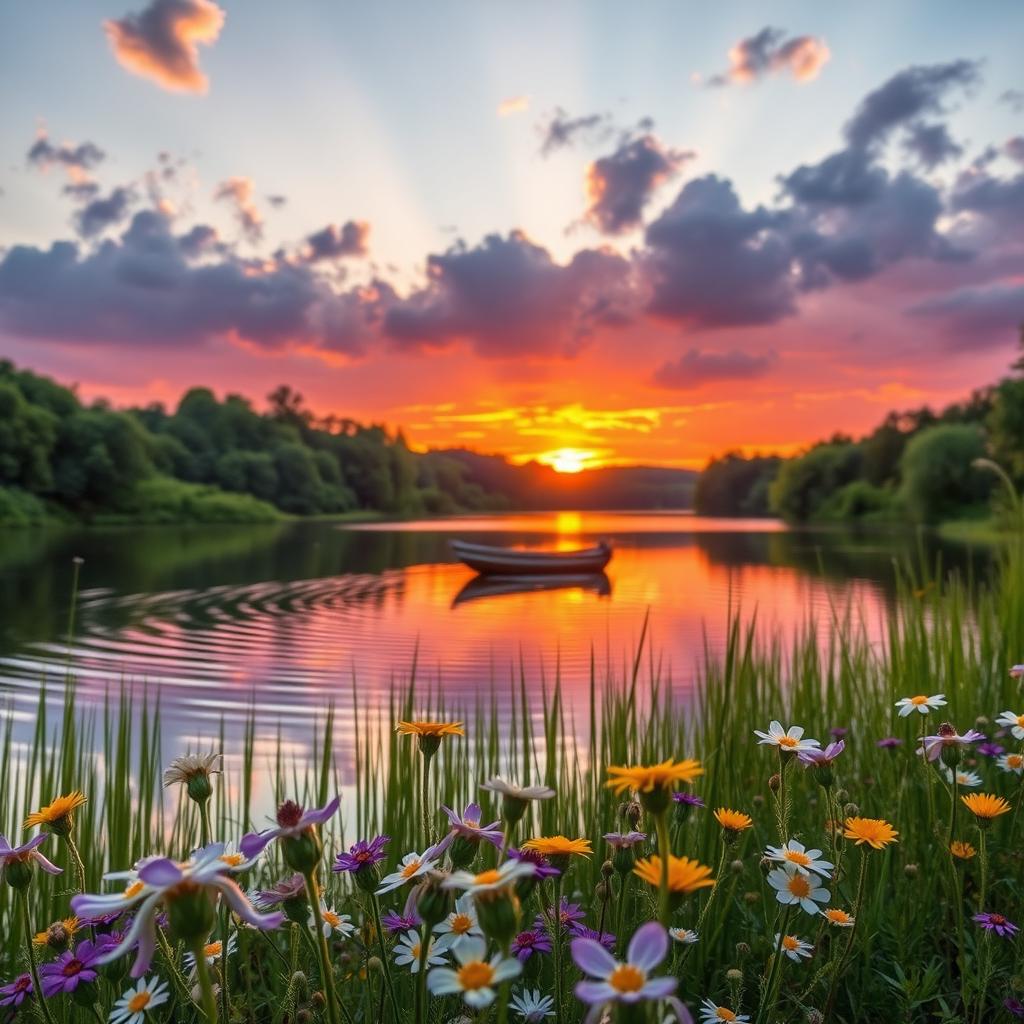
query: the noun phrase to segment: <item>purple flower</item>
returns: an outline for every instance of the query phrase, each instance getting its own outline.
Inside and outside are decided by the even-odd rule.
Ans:
[[[685,791],[677,791],[672,794],[672,800],[678,804],[683,804],[697,808],[702,808],[706,806],[704,801],[698,795]]]
[[[918,754],[924,754],[930,762],[938,759],[944,748],[951,747],[963,747],[984,739],[984,734],[971,728],[963,735],[958,734],[954,728],[945,722],[937,734],[924,737],[922,747],[917,750]]]
[[[335,814],[340,804],[340,798],[337,796],[324,807],[305,810],[291,800],[286,801],[279,806],[276,817],[277,826],[257,833],[247,833],[240,841],[239,850],[247,860],[253,860],[274,838],[299,836],[316,825],[322,824]]]
[[[976,749],[978,753],[991,758],[997,757],[1004,753],[1005,748],[997,743],[990,742],[980,743]]]
[[[48,999],[60,993],[70,993],[75,991],[78,985],[93,982],[97,977],[97,972],[93,966],[103,951],[95,946],[90,940],[83,940],[73,951],[69,950],[62,953],[53,961],[40,966],[39,971],[43,995]]]
[[[306,899],[305,881],[301,873],[296,872],[292,875],[280,880],[267,890],[259,890],[254,893],[253,902],[261,909],[266,910],[294,899]]]
[[[370,841],[360,840],[350,847],[348,853],[339,853],[332,868],[335,873],[349,872],[356,874],[373,866],[385,859],[384,847],[389,843],[390,837],[386,835],[379,835]]]
[[[391,910],[381,916],[381,923],[387,933],[396,934],[411,930],[417,930],[421,924],[421,920],[416,912],[406,915]]]
[[[1020,678],[1024,677],[1024,664],[1018,664],[1011,667],[1008,674],[1013,678]]]
[[[598,942],[588,938],[575,938],[571,945],[572,958],[581,971],[592,979],[579,982],[575,987],[575,993],[580,1000],[592,1006],[600,1006],[613,1002],[637,1003],[642,1000],[659,1000],[671,996],[678,984],[672,976],[652,978],[648,974],[664,960],[669,948],[669,939],[666,931],[659,922],[649,922],[638,928],[628,946],[625,964],[619,962]],[[624,989],[612,981],[627,964],[635,972],[637,984]]]
[[[876,741],[876,747],[883,749],[895,749],[903,744],[903,740],[901,738],[889,736]]]
[[[830,743],[824,749],[812,749],[800,751],[797,756],[801,762],[808,766],[829,766],[841,755],[845,748],[845,740],[839,739],[838,741]]]
[[[461,816],[456,812],[444,805],[440,808],[447,814],[452,830],[452,834],[474,841],[486,840],[496,847],[501,847],[503,840],[503,832],[500,819],[488,825],[481,825],[482,810],[477,803],[471,802],[465,809]]]
[[[540,929],[521,931],[512,941],[511,950],[520,962],[526,962],[534,952],[550,954],[553,949],[550,937],[544,929]]]
[[[7,1006],[18,1007],[33,990],[32,978],[28,972],[20,975],[13,981],[0,988],[0,1006]]]
[[[972,920],[987,930],[995,932],[999,937],[1012,938],[1019,930],[1018,926],[999,914],[988,912],[973,915]]]
[[[43,870],[53,875],[62,874],[62,869],[57,867],[38,851],[38,847],[49,838],[49,833],[40,833],[19,847],[12,847],[4,835],[0,834],[0,873],[12,863],[21,862],[34,862]]]
[[[647,837],[645,833],[635,831],[631,831],[627,833],[619,833],[615,832],[604,834],[603,839],[614,849],[629,849],[636,845],[645,841]]]
[[[1016,1017],[1020,1018],[1024,1018],[1024,1003],[1014,997],[1010,997],[1004,1000],[1003,1004],[1006,1010]]]
[[[830,734],[834,740],[841,740],[848,734],[849,730],[845,727],[834,727],[830,729]]]
[[[570,903],[564,896],[561,901],[557,921],[561,928],[567,930],[571,928],[573,924],[584,919],[585,915],[578,904]],[[553,908],[548,907],[535,918],[534,929],[542,929],[553,923],[555,919]]]
[[[534,868],[534,878],[541,880],[546,878],[555,877],[561,874],[560,870],[552,865],[546,857],[541,854],[531,850],[523,850],[513,847],[508,849],[507,854],[508,859],[530,863]]]
[[[599,932],[582,924],[578,923],[570,927],[570,934],[575,938],[583,938],[590,939],[597,942],[610,951],[614,951],[616,943],[616,936],[607,932]]]

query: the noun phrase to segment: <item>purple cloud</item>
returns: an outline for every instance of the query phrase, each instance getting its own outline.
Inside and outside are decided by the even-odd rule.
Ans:
[[[729,50],[730,69],[708,79],[708,86],[717,87],[733,84],[747,84],[769,75],[787,73],[800,83],[814,80],[831,57],[830,49],[822,39],[807,35],[801,35],[787,38],[784,30],[766,26],[754,35],[740,40]]]
[[[654,374],[653,382],[660,387],[682,390],[696,388],[706,383],[722,381],[752,380],[766,375],[778,361],[777,354],[773,351],[758,355],[737,349],[724,352],[704,351],[692,348],[677,360],[663,364]]]
[[[307,237],[304,258],[311,262],[322,260],[331,260],[343,257],[364,256],[368,253],[368,242],[371,226],[365,222],[358,222],[349,220],[339,227],[332,223]]]

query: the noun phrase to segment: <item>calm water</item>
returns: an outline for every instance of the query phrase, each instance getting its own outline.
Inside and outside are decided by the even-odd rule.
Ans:
[[[221,717],[235,730],[254,700],[267,736],[283,721],[283,734],[301,749],[311,721],[332,698],[338,703],[342,745],[355,681],[361,707],[385,699],[390,683],[406,681],[416,658],[417,678],[442,687],[449,699],[505,691],[521,660],[529,686],[539,689],[544,672],[550,681],[557,661],[570,699],[583,712],[592,651],[600,674],[619,671],[635,646],[646,611],[650,608],[654,651],[677,688],[690,688],[706,635],[713,650],[721,645],[729,604],[791,630],[816,611],[826,618],[829,602],[857,601],[873,623],[892,596],[893,561],[917,541],[910,535],[791,532],[770,521],[707,520],[688,515],[583,513],[570,512],[352,526],[329,523],[297,523],[249,527],[137,528],[0,534],[0,706],[26,724],[31,721],[42,680],[58,702],[69,663],[85,699],[101,700],[108,687],[158,685],[171,747],[215,734]],[[616,548],[606,576],[576,587],[523,593],[492,593],[450,555],[448,540],[455,535],[528,548],[571,548],[606,536]],[[73,637],[66,638],[73,556],[85,558]],[[962,552],[944,551],[946,564],[963,560]]]

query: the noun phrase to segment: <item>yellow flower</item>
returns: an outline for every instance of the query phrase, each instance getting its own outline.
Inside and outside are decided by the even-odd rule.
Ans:
[[[950,845],[950,852],[955,857],[962,860],[968,860],[972,858],[976,855],[976,850],[971,843],[962,841],[953,841]]]
[[[715,882],[710,876],[712,872],[711,868],[689,858],[669,856],[668,888],[670,892],[680,894],[690,893],[701,888],[714,886]],[[657,889],[661,882],[661,858],[657,854],[643,860],[638,861],[634,868],[634,873]]]
[[[28,816],[23,826],[27,829],[39,825],[49,825],[54,832],[60,835],[66,835],[73,823],[73,812],[86,802],[86,798],[81,791],[75,791],[67,795],[56,798],[53,802]]]
[[[716,819],[723,829],[733,832],[739,832],[752,826],[752,820],[750,816],[744,813],[723,807],[719,807],[714,813]]]
[[[1011,805],[1002,797],[990,794],[982,793],[978,794],[968,794],[961,797],[962,801],[977,818],[990,820],[1011,810]]]
[[[570,839],[560,835],[549,837],[538,837],[530,839],[522,844],[522,849],[531,850],[547,857],[568,856],[572,855],[583,856],[590,856],[592,852],[590,840],[584,838]]]
[[[449,723],[420,720],[412,721],[399,721],[396,731],[403,735],[413,735],[421,737],[430,737],[439,738],[450,735],[465,736],[463,724],[459,722]]]
[[[53,923],[46,929],[36,934],[32,941],[35,946],[43,946],[48,945],[55,949],[62,950],[67,949],[71,939],[81,926],[79,920],[75,915]]]
[[[665,789],[677,783],[688,783],[702,775],[704,771],[699,761],[694,759],[688,759],[677,762],[669,759],[661,763],[650,766],[610,766],[608,772],[611,777],[606,783],[618,796],[628,790],[635,790],[642,793],[649,793],[657,789]]]
[[[843,834],[845,838],[854,840],[857,846],[866,843],[875,849],[882,849],[890,843],[896,841],[899,834],[889,823],[881,819],[873,819],[856,817],[846,818]]]
[[[822,911],[823,916],[832,924],[839,927],[851,927],[854,923],[854,918],[847,912],[839,908],[824,908]]]

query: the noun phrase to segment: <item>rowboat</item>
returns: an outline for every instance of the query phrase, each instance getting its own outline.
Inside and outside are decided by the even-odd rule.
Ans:
[[[586,591],[604,597],[611,594],[611,582],[605,573],[579,573],[528,575],[477,575],[466,583],[452,601],[452,608],[477,600],[517,594],[567,589]]]
[[[541,551],[525,551],[454,540],[450,546],[458,559],[481,574],[511,576],[561,574],[584,574],[601,573],[613,555],[610,546],[603,541],[591,548],[555,552]]]

